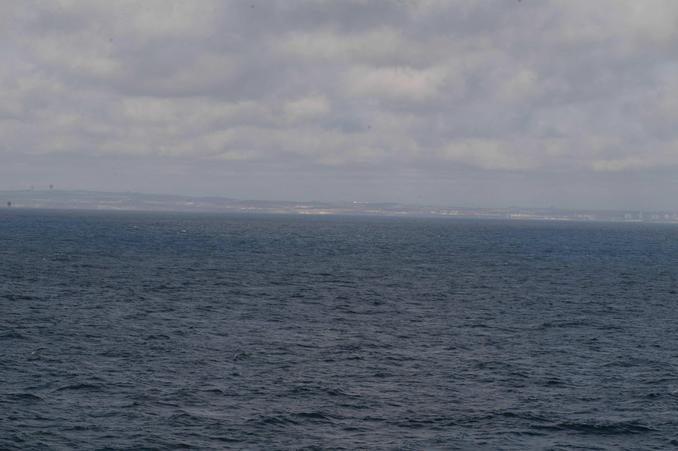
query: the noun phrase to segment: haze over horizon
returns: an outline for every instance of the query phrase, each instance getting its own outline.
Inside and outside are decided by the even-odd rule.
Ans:
[[[668,0],[546,0],[439,1],[433,0],[256,1],[143,1],[9,1],[0,3],[0,45],[5,63],[0,68],[0,191],[38,186],[99,191],[128,191],[253,199],[392,202],[487,207],[509,206],[612,209],[678,209],[678,64],[678,3]]]

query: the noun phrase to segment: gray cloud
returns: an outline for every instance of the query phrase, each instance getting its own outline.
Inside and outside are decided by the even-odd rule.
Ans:
[[[45,175],[28,161],[70,161],[53,177],[73,187],[116,189],[115,178],[99,186],[86,171],[98,171],[91,158],[112,159],[131,175],[118,187],[171,192],[175,187],[196,193],[295,196],[302,192],[301,173],[325,186],[311,191],[326,197],[358,196],[372,200],[415,200],[443,202],[574,204],[623,205],[622,195],[635,205],[663,199],[658,205],[670,204],[672,183],[656,183],[656,192],[646,186],[678,169],[678,63],[678,4],[671,0],[521,0],[463,1],[459,0],[235,1],[66,1],[4,2],[0,7],[0,46],[6,62],[0,68],[0,155],[5,157],[3,189]],[[160,176],[179,166],[186,168],[179,185]],[[241,184],[222,183],[219,173],[243,173]],[[585,190],[569,187],[575,181],[598,193],[586,199]],[[248,192],[247,174],[263,179]],[[152,177],[130,169],[142,163]],[[647,180],[632,193],[630,180]]]

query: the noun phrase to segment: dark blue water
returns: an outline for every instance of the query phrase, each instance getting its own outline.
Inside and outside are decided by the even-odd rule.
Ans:
[[[32,212],[8,209],[0,212],[0,449],[564,449],[666,449],[678,446],[678,227],[629,224],[593,224],[343,218],[198,216],[161,214]]]

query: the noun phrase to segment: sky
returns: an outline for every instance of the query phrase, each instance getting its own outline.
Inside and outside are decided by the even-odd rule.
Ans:
[[[397,202],[458,206],[662,209],[678,210],[678,4],[673,0],[413,0],[66,1],[7,0],[0,3],[0,190],[46,188],[207,195],[247,199]]]

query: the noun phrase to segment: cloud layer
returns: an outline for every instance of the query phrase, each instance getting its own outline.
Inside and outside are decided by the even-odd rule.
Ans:
[[[674,0],[490,0],[481,2],[456,0],[236,1],[64,1],[11,1],[0,4],[0,44],[5,62],[0,68],[0,153],[17,168],[22,158],[117,159],[155,161],[158,168],[189,160],[196,168],[213,165],[290,174],[291,185],[300,170],[317,175],[329,171],[346,179],[390,173],[417,173],[408,183],[424,183],[463,171],[485,181],[521,176],[534,178],[535,188],[552,173],[563,179],[609,180],[610,174],[646,174],[678,168],[678,5]],[[202,175],[193,174],[196,190]],[[220,191],[213,181],[207,191]],[[521,202],[520,189],[511,200]],[[375,189],[372,180],[364,189]]]

